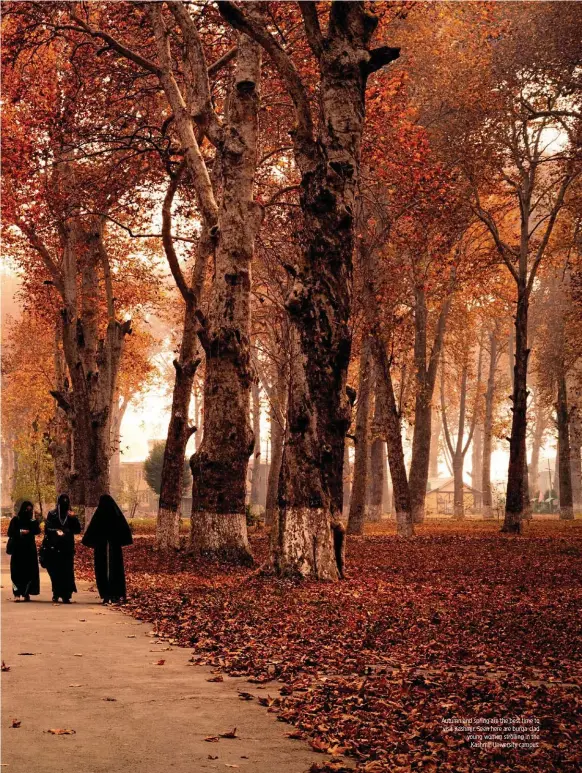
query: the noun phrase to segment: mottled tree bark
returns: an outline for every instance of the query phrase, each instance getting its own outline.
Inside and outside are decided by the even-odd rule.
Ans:
[[[370,439],[370,403],[372,374],[370,345],[370,341],[367,336],[362,343],[362,348],[359,365],[359,379],[357,405],[356,409],[354,475],[347,528],[347,534],[362,535],[366,518],[366,505],[368,486],[368,470]]]
[[[260,47],[245,35],[240,35],[236,67],[227,107],[227,126],[221,151],[222,198],[219,210],[214,282],[212,288],[208,319],[204,320],[200,338],[205,351],[204,420],[204,436],[200,447],[190,461],[193,478],[193,494],[190,551],[215,556],[242,563],[252,563],[247,534],[245,509],[247,468],[254,441],[249,419],[251,389],[254,377],[250,356],[250,306],[251,268],[255,237],[261,222],[261,209],[253,200],[253,193],[258,127],[260,68],[261,60]]]

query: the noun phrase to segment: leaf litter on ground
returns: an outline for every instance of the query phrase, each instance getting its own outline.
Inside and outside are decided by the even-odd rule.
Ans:
[[[252,570],[221,566],[180,554],[171,558],[153,552],[151,538],[137,540],[127,551],[127,567],[132,596],[126,608],[134,617],[154,624],[152,635],[193,649],[193,663],[207,665],[262,686],[278,679],[279,697],[256,698],[281,720],[291,723],[316,748],[351,758],[359,773],[439,769],[447,773],[509,773],[532,770],[579,773],[581,749],[582,623],[579,612],[582,601],[582,522],[534,521],[522,537],[500,535],[498,523],[425,524],[414,540],[400,541],[389,531],[347,540],[348,579],[336,584],[281,580]],[[456,717],[493,719],[523,717],[540,721],[540,745],[531,750],[499,748],[494,750],[472,748],[466,735],[447,732],[444,721]],[[267,557],[267,538],[255,536],[252,547],[259,566]],[[90,551],[78,551],[79,571],[88,576],[92,568]],[[335,760],[316,770],[342,770]]]

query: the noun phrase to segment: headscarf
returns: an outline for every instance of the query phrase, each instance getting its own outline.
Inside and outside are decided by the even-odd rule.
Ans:
[[[93,515],[82,540],[83,545],[90,547],[95,547],[106,542],[111,542],[123,546],[132,544],[132,536],[130,528],[125,517],[113,498],[107,494],[100,496],[99,504]]]
[[[33,504],[29,501],[23,501],[19,509],[17,516],[20,520],[24,521],[28,520],[31,521],[34,515],[33,510]],[[30,508],[31,512],[28,512],[28,508]]]
[[[70,509],[70,499],[68,494],[64,493],[59,496],[57,502],[56,510],[58,518],[61,524],[64,525],[66,521],[67,516]]]

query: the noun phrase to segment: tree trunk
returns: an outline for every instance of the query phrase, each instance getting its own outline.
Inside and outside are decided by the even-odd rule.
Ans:
[[[252,388],[252,419],[254,442],[252,474],[250,498],[251,508],[259,503],[260,491],[261,444],[261,436],[260,431],[261,427],[260,420],[260,387],[258,382],[254,382]]]
[[[559,443],[559,458],[560,520],[570,520],[574,519],[571,471],[571,461],[569,427],[569,417],[566,379],[562,361],[558,375],[557,416]]]
[[[67,410],[66,412],[56,400],[54,415],[50,422],[48,429],[48,449],[54,461],[55,481],[55,488],[57,496],[61,493],[66,492],[75,497],[74,502],[79,501],[77,492],[71,489],[74,485],[71,466],[72,462],[72,429]],[[55,388],[57,392],[66,397],[69,402],[70,398],[66,376],[66,365],[62,348],[62,320],[58,319],[55,329],[54,352],[55,378]]]
[[[554,489],[558,502],[560,499],[560,478],[559,469],[560,449],[559,432],[558,437],[556,445],[556,454],[554,464]],[[553,502],[552,504],[552,512],[553,510]]]
[[[506,500],[504,524],[502,530],[507,533],[520,533],[524,506],[524,476],[526,461],[527,395],[527,374],[529,351],[527,347],[527,330],[529,301],[524,280],[518,281],[518,298],[515,322],[515,365],[513,371],[512,420]]]
[[[251,268],[255,237],[261,222],[261,209],[253,202],[253,187],[256,164],[261,56],[259,47],[246,36],[240,35],[236,68],[227,108],[227,126],[221,151],[222,197],[219,214],[215,267],[209,314],[199,335],[206,354],[204,396],[204,436],[200,447],[190,460],[193,482],[190,552],[220,557],[233,562],[252,563],[247,534],[245,504],[248,460],[255,443],[249,419],[251,387],[254,379],[250,356],[250,308]]]
[[[571,468],[572,494],[574,512],[582,510],[582,456],[581,452],[582,440],[582,423],[579,413],[579,406],[570,408],[570,424],[569,428]]]
[[[531,462],[529,468],[529,481],[531,490],[536,496],[539,491],[539,464],[540,452],[542,445],[543,437],[546,427],[545,413],[541,404],[540,397],[536,395],[535,425],[532,443],[532,449]]]
[[[481,486],[483,470],[483,430],[481,426],[477,426],[473,435],[472,452],[472,463],[471,478],[473,488],[479,492],[479,487]],[[481,511],[482,507],[482,493],[473,493],[473,503],[475,511]]]
[[[344,455],[343,480],[344,480],[343,489],[343,501],[342,514],[347,518],[351,501],[352,479],[352,464],[351,464],[349,451],[350,447],[347,438],[345,442]]]
[[[377,386],[378,395],[385,409],[386,433],[387,452],[393,489],[393,497],[398,536],[406,538],[413,536],[414,532],[410,494],[403,451],[401,425],[395,398],[388,360],[380,342],[375,338],[373,348],[376,371],[378,375]]]
[[[382,518],[383,508],[385,477],[385,443],[383,433],[384,411],[377,387],[378,373],[375,372],[375,400],[372,433],[373,438],[371,442],[369,472],[370,476],[369,487],[369,497],[367,517],[370,522],[380,522]]]
[[[527,448],[526,450],[526,454],[523,479],[523,512],[522,516],[523,520],[531,520],[533,516],[533,510],[530,497],[529,474],[529,470],[527,462]]]
[[[274,399],[271,399],[270,418],[271,446],[271,457],[268,477],[265,516],[265,526],[273,527],[278,516],[278,489],[285,438],[285,421],[288,386],[287,379],[287,367],[286,364],[277,366]]]
[[[455,458],[453,462],[454,493],[453,514],[454,518],[460,520],[465,519],[463,482],[463,459]]]
[[[56,391],[51,393],[68,413],[72,424],[73,459],[71,477],[75,482],[71,499],[72,505],[84,508],[87,523],[98,503],[101,495],[110,491],[109,460],[111,453],[110,420],[125,336],[132,330],[130,322],[119,323],[115,317],[108,258],[105,249],[102,218],[92,217],[83,222],[74,216],[68,226],[63,261],[63,349],[71,381],[71,391],[69,395]],[[99,264],[103,270],[107,299],[108,321],[104,337],[100,340],[98,327],[100,291]],[[83,254],[84,262],[81,281],[82,295],[80,303],[77,298],[77,253]]]
[[[253,35],[269,52],[293,100],[297,122],[291,134],[297,165],[301,175],[300,196],[303,253],[299,265],[288,268],[294,280],[286,305],[299,336],[303,358],[294,363],[288,411],[288,441],[285,448],[280,483],[280,527],[275,555],[275,567],[280,574],[308,576],[335,581],[341,573],[341,561],[333,561],[332,528],[336,536],[342,510],[344,441],[351,415],[346,387],[351,344],[352,259],[355,231],[354,226],[359,178],[361,141],[364,129],[366,81],[369,75],[397,57],[398,51],[384,47],[371,54],[368,48],[378,20],[361,2],[331,4],[325,38],[320,28],[318,10],[311,4],[301,4],[306,34],[318,66],[318,120],[314,122],[305,87],[290,58],[267,28],[233,3],[218,4],[223,17],[240,30]]]
[[[195,376],[200,360],[200,352],[197,337],[197,324],[191,304],[187,303],[185,307],[181,346],[178,359],[174,360],[175,377],[170,418],[163,457],[160,494],[156,526],[155,549],[163,551],[180,549],[181,504],[184,487],[184,462],[188,441],[196,428],[189,425],[190,406]],[[198,260],[202,257],[200,251]]]
[[[438,466],[440,437],[441,433],[441,422],[439,412],[433,406],[431,413],[431,437],[429,463],[429,478],[438,478],[439,476]]]
[[[368,473],[370,425],[370,400],[372,373],[369,338],[367,337],[362,343],[362,348],[359,366],[359,378],[358,399],[356,412],[355,443],[354,475],[347,529],[348,534],[359,535],[363,534],[366,517],[366,505],[368,485]]]
[[[409,483],[413,517],[415,523],[423,522],[425,513],[425,503],[429,473],[432,433],[432,402],[436,380],[438,362],[442,349],[447,318],[449,313],[452,284],[455,276],[453,272],[448,296],[441,309],[437,323],[433,344],[427,365],[427,335],[428,313],[424,286],[416,285],[414,289],[415,297],[414,315],[415,331],[414,354],[416,387],[415,402],[415,413]]]
[[[495,377],[497,361],[497,337],[494,330],[490,335],[490,355],[487,385],[485,400],[485,408],[483,434],[482,492],[483,504],[483,515],[485,519],[493,519],[493,504],[491,478],[491,461],[493,434],[493,412],[495,400]]]

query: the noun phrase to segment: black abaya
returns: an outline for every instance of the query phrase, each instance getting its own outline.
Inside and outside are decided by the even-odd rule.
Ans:
[[[83,544],[94,549],[94,558],[96,582],[100,597],[105,601],[125,599],[127,594],[123,558],[122,547],[133,543],[131,531],[123,514],[113,499],[108,495],[103,495],[82,540]]]
[[[11,541],[11,553],[10,566],[11,578],[15,597],[35,595],[40,594],[40,585],[38,559],[35,539],[35,535],[40,534],[40,525],[38,521],[27,514],[14,516],[11,521],[8,530],[8,536]],[[24,535],[22,531],[29,531]]]
[[[77,592],[74,574],[74,556],[75,550],[74,535],[81,533],[81,526],[77,517],[72,514],[60,519],[57,508],[49,512],[45,526],[45,533],[47,537],[48,545],[46,563],[46,568],[51,579],[53,599],[61,598],[65,601],[70,601],[72,594]],[[60,530],[62,535],[57,534]]]

